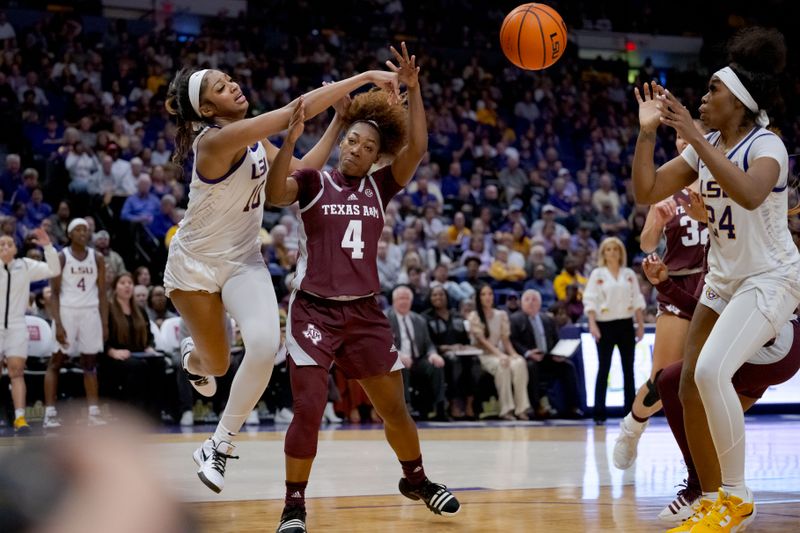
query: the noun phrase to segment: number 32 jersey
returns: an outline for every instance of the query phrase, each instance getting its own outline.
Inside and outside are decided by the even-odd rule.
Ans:
[[[773,159],[779,164],[780,172],[777,182],[762,204],[752,210],[748,210],[737,203],[726,194],[692,146],[687,147],[681,154],[690,166],[697,171],[700,179],[700,191],[708,211],[708,226],[711,243],[708,258],[709,274],[728,282],[733,282],[770,271],[783,271],[787,266],[800,264],[800,254],[792,239],[787,220],[788,200],[788,153],[783,143],[777,135],[761,127],[755,127],[735,146],[726,153],[727,158],[745,173],[756,159],[764,157]],[[718,146],[720,134],[713,131],[706,139],[713,145]]]
[[[293,288],[325,298],[361,297],[380,292],[377,268],[377,247],[384,225],[384,210],[388,203],[402,188],[395,180],[389,165],[362,179],[345,178],[338,170],[323,172],[307,169],[297,171],[291,175],[298,184],[298,199],[300,207],[299,252],[296,276],[293,281]]]

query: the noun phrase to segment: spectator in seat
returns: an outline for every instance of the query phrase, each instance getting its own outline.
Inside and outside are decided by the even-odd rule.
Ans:
[[[554,414],[546,395],[541,393],[542,384],[557,381],[561,383],[566,402],[565,416],[580,417],[584,415],[579,406],[578,382],[576,368],[570,359],[560,356],[551,355],[550,352],[559,339],[555,323],[551,317],[541,313],[542,301],[541,295],[536,290],[526,290],[521,297],[521,309],[510,316],[511,331],[510,338],[516,350],[526,358],[529,372],[529,383],[528,392],[532,403],[536,408],[537,416],[546,417]]]
[[[150,225],[153,221],[160,211],[160,203],[157,197],[150,192],[151,185],[152,183],[148,175],[141,175],[137,182],[137,193],[128,197],[124,202],[120,218],[124,221],[132,223],[139,223],[145,225]]]
[[[165,365],[163,357],[159,356],[155,350],[154,343],[146,312],[135,302],[133,293],[134,285],[131,273],[122,273],[113,281],[109,304],[108,337],[103,353],[98,362],[99,380],[106,394],[138,407],[156,419],[160,419],[161,407],[161,391],[163,387]]]
[[[150,271],[147,266],[142,265],[136,268],[134,272],[134,281],[136,285],[142,285],[149,288],[151,285],[151,279],[152,279]]]
[[[406,402],[414,407],[423,419],[433,418],[445,418],[445,387],[444,374],[445,360],[438,353],[430,337],[426,320],[420,315],[411,310],[413,294],[409,287],[401,285],[392,292],[392,307],[386,311],[394,336],[394,342],[404,367],[404,380],[406,384]],[[409,386],[419,393],[416,398],[411,399]]]
[[[496,282],[504,282],[508,285],[515,285],[520,283],[526,276],[525,270],[519,267],[510,265],[508,261],[509,249],[507,246],[501,245],[496,248],[496,253],[495,260],[493,261],[489,270],[489,274]]]
[[[176,210],[176,199],[170,194],[165,194],[160,200],[160,209],[149,225],[150,231],[162,244],[169,229],[175,225],[178,221],[178,214]]]
[[[585,287],[588,280],[577,271],[578,265],[576,258],[569,254],[564,261],[564,267],[560,274],[553,281],[554,290],[557,298],[562,301],[566,301],[567,297],[567,285],[577,284],[580,288],[578,294],[580,299],[582,295],[582,289]]]
[[[148,297],[149,292],[148,287],[141,285],[135,285],[133,291],[133,295],[135,303],[141,308],[146,309]]]
[[[542,308],[549,309],[557,300],[553,286],[553,282],[547,278],[547,270],[544,265],[538,264],[533,269],[533,273],[532,278],[527,281],[524,286],[524,290],[534,290],[539,294],[542,301]]]
[[[468,317],[470,334],[474,345],[482,350],[483,354],[479,356],[482,368],[494,377],[500,404],[500,418],[504,420],[528,420],[530,407],[528,392],[528,370],[525,360],[515,349],[510,340],[510,328],[508,314],[494,307],[494,293],[490,285],[482,285],[477,292],[476,310],[470,313]]]
[[[3,197],[7,199],[11,199],[14,193],[22,184],[21,159],[19,155],[11,153],[6,156],[6,168],[0,176],[0,189],[2,189]]]
[[[466,418],[475,419],[474,398],[482,371],[480,361],[476,356],[455,355],[455,352],[462,351],[469,347],[470,341],[464,323],[464,319],[452,309],[447,291],[440,285],[431,290],[428,309],[422,314],[427,321],[429,333],[438,353],[444,354],[447,362],[446,367],[447,397],[450,403],[450,416],[455,419]]]
[[[37,227],[41,225],[44,219],[48,218],[52,213],[52,207],[43,201],[44,199],[43,193],[41,188],[37,186],[32,192],[30,201],[26,204],[26,218],[33,227]]]
[[[151,287],[147,299],[147,305],[146,310],[149,320],[153,322],[160,328],[164,321],[169,318],[177,316],[174,312],[169,309],[168,300],[166,296],[164,287],[159,285]]]
[[[119,275],[127,271],[124,261],[120,255],[110,247],[110,238],[109,233],[105,230],[101,230],[94,234],[93,239],[93,244],[96,252],[102,254],[105,259],[107,277],[109,282],[107,286],[111,286],[110,282]]]
[[[464,213],[458,210],[453,216],[453,224],[447,228],[447,235],[451,245],[461,247],[463,239],[472,235],[472,233],[470,229],[466,227],[466,221]]]

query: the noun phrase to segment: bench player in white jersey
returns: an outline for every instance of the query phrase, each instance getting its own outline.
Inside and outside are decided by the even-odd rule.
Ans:
[[[97,354],[103,350],[103,343],[107,336],[107,321],[108,313],[105,274],[105,265],[103,256],[87,246],[89,239],[88,222],[82,218],[75,218],[69,224],[66,230],[71,243],[59,253],[61,275],[52,280],[52,310],[56,331],[57,350],[51,357],[45,377],[45,415],[42,426],[47,430],[61,426],[56,411],[57,382],[60,369],[67,357],[80,356],[80,360],[88,406],[88,420],[90,425],[106,424],[100,416],[96,364]]]
[[[28,331],[25,320],[25,314],[29,299],[31,282],[51,278],[60,274],[60,265],[57,252],[51,243],[48,235],[41,227],[33,230],[36,244],[43,247],[46,262],[37,261],[27,258],[15,258],[18,249],[12,236],[0,236],[0,260],[3,266],[0,270],[0,332],[0,369],[3,362],[7,368],[11,384],[12,398],[15,412],[14,429],[17,434],[25,434],[30,432],[30,427],[25,419],[26,391],[24,376],[25,361],[28,353]]]
[[[168,90],[166,107],[179,121],[174,162],[182,163],[191,147],[194,154],[188,208],[170,245],[163,285],[192,335],[181,342],[182,364],[191,382],[202,395],[211,396],[216,390],[215,376],[224,375],[229,365],[229,344],[225,332],[226,309],[239,325],[245,347],[244,359],[234,379],[224,413],[213,436],[205,441],[193,454],[201,481],[216,493],[223,489],[226,462],[233,449],[232,438],[240,429],[265,389],[271,374],[280,336],[277,302],[269,274],[260,252],[258,236],[263,216],[264,191],[269,161],[278,150],[264,139],[287,128],[294,104],[251,118],[245,118],[249,104],[238,84],[222,71],[184,69],[177,73]],[[304,97],[311,118],[364,84],[373,83],[388,87],[397,98],[397,75],[389,72],[371,71],[312,91]],[[323,144],[301,162],[293,159],[292,166],[323,166],[338,133],[338,127],[334,126]]]
[[[702,296],[691,321],[680,385],[688,441],[695,462],[707,461],[696,443],[704,433],[710,431],[722,476],[722,485],[713,507],[690,528],[693,533],[736,531],[745,528],[756,516],[753,496],[744,481],[745,440],[743,412],[731,376],[786,323],[800,300],[800,253],[793,242],[787,223],[788,153],[779,137],[765,128],[769,122],[766,110],[774,104],[778,85],[776,77],[786,62],[784,37],[774,29],[750,28],[735,35],[729,45],[729,65],[713,74],[700,108],[700,119],[714,133],[703,137],[694,128],[690,113],[674,96],[654,82],[644,87],[644,97],[636,90],[641,128],[634,157],[633,180],[637,202],[656,203],[700,177],[700,193],[707,207],[710,238],[707,275]],[[674,128],[690,145],[682,154],[655,171],[653,161],[656,129],[660,123]]]

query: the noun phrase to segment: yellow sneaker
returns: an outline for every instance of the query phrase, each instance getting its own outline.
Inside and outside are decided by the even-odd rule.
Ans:
[[[692,527],[691,533],[732,533],[742,531],[755,519],[756,513],[754,502],[747,502],[720,489],[717,500],[701,521]]]
[[[702,521],[705,516],[714,506],[714,502],[706,499],[701,499],[696,503],[692,507],[694,514],[685,520],[677,527],[667,530],[667,533],[677,533],[690,532],[695,525]]]
[[[25,435],[30,433],[31,429],[24,416],[18,416],[14,421],[14,427],[15,433],[21,435]]]

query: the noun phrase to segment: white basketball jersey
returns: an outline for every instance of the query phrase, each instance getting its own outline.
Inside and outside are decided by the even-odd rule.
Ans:
[[[251,253],[254,247],[258,248],[258,237],[263,217],[266,179],[268,170],[267,155],[261,141],[247,148],[239,161],[234,164],[226,174],[215,179],[207,179],[197,172],[198,141],[210,130],[208,126],[196,138],[193,145],[195,160],[192,171],[188,207],[174,238],[184,251],[190,254],[207,258],[233,258],[247,252]]]
[[[97,282],[98,270],[94,250],[87,247],[87,257],[81,261],[77,260],[72,254],[71,247],[65,247],[63,251],[65,258],[65,264],[61,274],[61,284],[60,303],[61,307],[80,308],[97,308],[99,304]]]
[[[708,210],[709,220],[708,226],[711,245],[708,257],[709,272],[721,279],[729,281],[739,280],[794,264],[800,264],[800,254],[792,239],[787,223],[788,197],[788,153],[783,143],[777,135],[761,127],[755,127],[735,146],[726,153],[728,159],[745,172],[754,161],[761,157],[769,157],[777,161],[780,167],[780,176],[772,191],[760,206],[751,211],[739,205],[724,192],[707,167],[699,158],[693,147],[687,147],[681,155],[698,172],[700,180],[700,191]],[[706,137],[715,146],[719,144],[720,132],[715,132]]]

